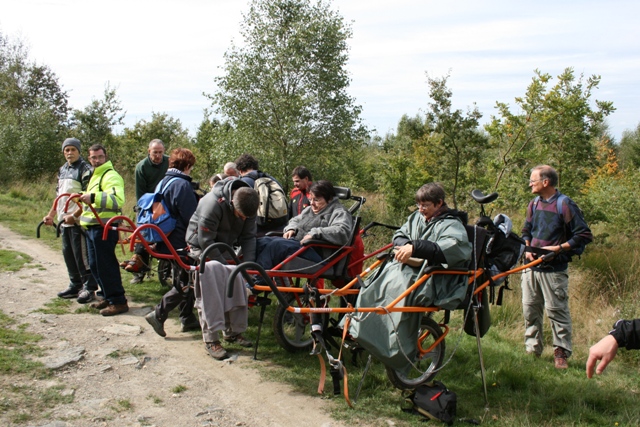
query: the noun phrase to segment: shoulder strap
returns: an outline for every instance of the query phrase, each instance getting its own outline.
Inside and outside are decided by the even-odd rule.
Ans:
[[[99,181],[98,190],[100,192],[102,192],[102,186],[101,188],[102,181],[104,177],[109,171],[114,170],[110,168],[111,169],[107,169],[101,176]]]
[[[154,190],[155,193],[164,194],[164,193],[169,185],[173,182],[178,179],[180,179],[180,177],[174,177],[170,179],[169,179],[162,188],[160,187],[162,183],[162,181],[159,182],[156,187],[155,192]]]

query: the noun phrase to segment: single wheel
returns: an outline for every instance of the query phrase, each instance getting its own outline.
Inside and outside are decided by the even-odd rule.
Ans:
[[[306,313],[292,313],[286,310],[284,306],[277,304],[273,322],[273,326],[275,338],[279,345],[287,351],[292,353],[311,350],[313,343],[313,339],[311,335],[311,315]],[[308,307],[308,303],[301,302],[292,294],[286,294],[285,297],[290,305],[295,306]],[[326,315],[322,315],[323,327],[326,327]]]
[[[386,367],[387,374],[392,384],[397,388],[404,390],[411,390],[422,384],[431,381],[437,373],[437,369],[441,366],[445,353],[445,341],[444,339],[430,351],[420,358],[418,352],[418,359],[413,361],[416,368],[412,368],[408,374],[401,373],[391,368]],[[421,321],[421,325],[419,337],[426,335],[419,345],[425,350],[429,348],[442,334],[442,329],[432,318],[424,316]]]
[[[158,279],[161,285],[165,287],[169,288],[173,286],[172,279],[172,268],[171,261],[166,259],[159,259],[157,269],[158,275]]]

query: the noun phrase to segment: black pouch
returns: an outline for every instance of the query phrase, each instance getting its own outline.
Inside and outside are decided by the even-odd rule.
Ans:
[[[449,425],[453,424],[456,415],[457,397],[455,393],[447,389],[441,381],[435,381],[418,386],[414,392],[406,398],[412,405],[412,412],[422,415],[429,419],[441,421]]]

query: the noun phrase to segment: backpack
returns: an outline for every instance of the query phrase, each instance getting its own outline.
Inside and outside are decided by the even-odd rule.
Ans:
[[[431,420],[436,420],[444,422],[448,425],[452,425],[455,419],[457,406],[457,397],[455,393],[447,389],[441,381],[434,381],[431,383],[423,384],[418,386],[413,393],[408,396],[407,400],[412,406],[409,410],[404,411],[420,414]]]
[[[556,205],[557,207],[557,212],[563,225],[563,242],[569,241],[574,235],[570,227],[564,222],[563,211],[563,205],[569,198],[561,192],[558,197]],[[574,247],[569,251],[564,252],[557,255],[556,259],[562,258],[560,259],[569,258],[565,260],[570,262],[572,255],[578,255],[578,257],[584,252],[586,245],[581,243]],[[533,200],[532,211],[532,218],[537,205],[540,200],[540,196],[538,196]],[[582,213],[578,208],[579,213],[582,217]]]
[[[137,206],[138,210],[136,219],[138,226],[145,224],[153,224],[158,226],[167,237],[176,227],[177,219],[172,216],[164,200],[163,193],[171,183],[180,178],[174,177],[167,181],[163,187],[161,187],[162,182],[158,183],[153,193],[146,193],[138,199]],[[152,228],[146,228],[141,231],[141,235],[147,242],[152,243],[162,242],[163,240],[160,234]]]
[[[259,227],[276,227],[284,225],[288,222],[288,205],[286,196],[284,191],[278,182],[272,177],[266,175],[256,179],[254,185],[254,189],[258,192],[260,203],[258,208],[256,222]]]

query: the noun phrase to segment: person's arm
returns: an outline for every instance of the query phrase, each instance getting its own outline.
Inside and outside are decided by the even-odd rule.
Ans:
[[[640,349],[640,319],[632,320],[618,320],[609,334],[603,338],[597,343],[590,348],[588,358],[586,364],[586,374],[588,378],[592,378],[595,368],[595,373],[600,375],[615,357],[619,347],[624,347],[628,349]],[[599,360],[600,362],[596,369],[596,364]]]
[[[138,200],[145,194],[145,190],[147,186],[147,181],[142,169],[142,165],[138,164],[135,171],[135,182],[136,196],[136,200]]]

